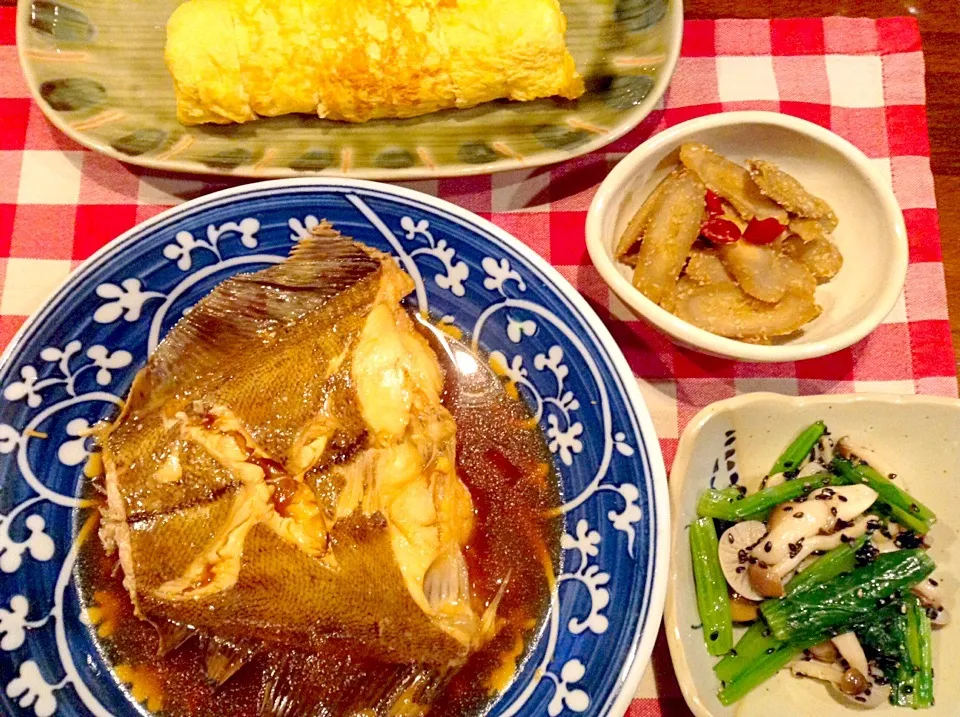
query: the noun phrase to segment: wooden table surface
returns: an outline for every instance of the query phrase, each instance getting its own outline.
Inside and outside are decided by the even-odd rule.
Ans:
[[[960,6],[956,0],[790,0],[684,0],[685,16],[692,19],[846,16],[855,17],[915,16],[919,20],[926,66],[928,122],[932,149],[932,163],[940,221],[949,308],[955,355],[960,364],[960,227],[960,102],[956,90],[960,85]]]

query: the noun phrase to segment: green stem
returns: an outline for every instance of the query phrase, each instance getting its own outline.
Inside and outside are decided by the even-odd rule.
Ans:
[[[767,475],[774,475],[797,469],[802,461],[810,454],[814,447],[826,431],[826,424],[822,421],[817,421],[802,431],[792,443],[788,446]]]
[[[701,493],[697,506],[698,515],[732,522],[747,520],[763,520],[772,508],[781,503],[793,500],[832,482],[835,476],[825,472],[788,480],[776,486],[769,487],[745,497],[735,496],[726,489],[722,491],[708,490]]]
[[[726,654],[733,646],[733,629],[726,581],[719,562],[718,539],[713,519],[702,518],[692,523],[690,529],[690,543],[697,600],[705,644],[709,653],[716,656]]]
[[[771,633],[765,622],[757,619],[744,633],[731,652],[720,660],[714,667],[717,678],[728,684],[752,666],[755,661],[772,649],[776,650],[782,643],[772,637]]]
[[[888,507],[892,518],[901,525],[922,534],[926,534],[936,521],[936,515],[932,510],[915,499],[889,479],[865,463],[855,464],[841,458],[835,458],[832,465],[834,469],[845,482],[864,484],[876,491],[878,495],[878,501]]]
[[[899,643],[899,664],[892,681],[892,702],[897,705],[915,708],[925,708],[934,705],[931,628],[931,622],[916,596],[911,596],[904,603],[904,610],[894,618],[892,630]]]
[[[826,553],[802,572],[796,575],[785,587],[787,595],[803,592],[817,586],[828,582],[841,574],[852,572],[856,567],[856,553],[864,544],[868,538],[866,534],[849,543],[842,544]]]
[[[728,706],[738,701],[751,691],[773,676],[810,645],[805,643],[785,644],[778,649],[768,650],[765,654],[754,660],[748,669],[744,671],[732,681],[724,685],[718,693],[718,697],[721,704]]]

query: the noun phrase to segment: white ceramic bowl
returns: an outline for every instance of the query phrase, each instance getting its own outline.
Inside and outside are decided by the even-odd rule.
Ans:
[[[773,112],[730,112],[693,119],[659,133],[626,156],[601,184],[590,206],[586,224],[586,243],[594,266],[624,304],[679,343],[715,356],[758,362],[791,361],[822,356],[850,346],[871,332],[893,308],[905,282],[909,250],[903,218],[888,181],[877,172],[863,153],[838,135],[806,121]],[[777,345],[754,345],[718,336],[696,327],[663,310],[630,284],[630,269],[614,261],[613,250],[626,225],[659,180],[677,163],[679,146],[690,141],[703,142],[736,162],[759,157],[773,162],[799,179],[812,192],[829,201],[840,220],[834,239],[844,258],[843,268],[833,280],[817,288],[817,301],[825,311],[795,336]]]
[[[672,562],[665,613],[667,638],[676,674],[687,704],[697,717],[766,717],[773,714],[794,717],[848,717],[858,711],[835,700],[824,686],[812,680],[795,678],[783,671],[730,708],[722,706],[715,696],[719,685],[711,669],[717,660],[706,653],[701,631],[692,627],[699,623],[686,527],[696,517],[696,496],[710,484],[714,463],[720,457],[718,486],[728,484],[724,456],[727,431],[735,431],[735,469],[748,484],[762,476],[801,429],[818,419],[824,419],[834,436],[848,435],[859,444],[870,448],[897,473],[907,491],[936,511],[939,520],[930,533],[932,555],[946,578],[944,588],[953,622],[934,633],[935,707],[923,712],[931,717],[960,715],[960,680],[956,679],[960,665],[960,625],[956,610],[960,556],[956,547],[960,521],[960,400],[921,396],[865,395],[790,397],[766,393],[753,393],[714,403],[695,416],[682,435],[670,479],[673,516]],[[904,717],[910,710],[884,705],[869,712],[876,717]]]

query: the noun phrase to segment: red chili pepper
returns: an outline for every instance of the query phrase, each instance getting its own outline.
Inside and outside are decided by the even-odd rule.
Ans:
[[[705,196],[706,204],[706,208],[708,213],[711,218],[718,217],[724,213],[724,209],[722,201],[718,195],[708,189]]]
[[[722,244],[735,242],[741,238],[741,233],[739,227],[733,222],[727,219],[719,218],[714,217],[709,219],[701,225],[700,234],[710,241],[716,244]]]
[[[771,243],[779,237],[786,228],[775,217],[770,217],[762,220],[755,218],[750,221],[743,233],[743,239],[753,244],[760,245],[765,245]]]

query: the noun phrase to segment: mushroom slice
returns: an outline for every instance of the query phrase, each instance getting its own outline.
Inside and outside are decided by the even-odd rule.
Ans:
[[[775,304],[766,303],[750,296],[734,284],[713,284],[696,287],[677,301],[674,312],[679,318],[707,331],[723,336],[740,339],[764,339],[791,334],[820,315],[821,311],[811,295],[788,291],[781,301]]]
[[[765,598],[779,598],[785,595],[784,585],[780,575],[778,575],[775,569],[762,562],[758,561],[750,564],[747,571],[751,586],[757,593]]]
[[[756,602],[749,600],[740,595],[730,600],[731,617],[734,622],[743,623],[748,623],[756,621],[759,615],[758,606]]]
[[[757,185],[761,192],[775,201],[789,212],[803,217],[822,220],[827,231],[833,231],[838,223],[835,213],[826,201],[812,194],[795,178],[772,163],[762,160],[747,160],[746,165],[751,177]]]
[[[772,303],[780,301],[788,289],[787,278],[780,262],[781,256],[776,250],[769,246],[760,246],[741,240],[721,246],[720,253],[724,266],[746,293],[762,301]]]
[[[889,685],[880,685],[873,674],[853,674],[855,669],[845,670],[837,664],[829,664],[813,660],[800,660],[790,664],[791,673],[795,676],[817,679],[828,683],[836,695],[846,702],[865,708],[872,708],[888,702],[890,690]],[[848,694],[855,689],[861,690],[856,694]]]
[[[745,168],[718,154],[705,145],[697,143],[687,143],[680,148],[680,160],[689,169],[697,175],[709,189],[729,202],[744,219],[775,217],[782,224],[787,224],[788,213],[774,201],[762,194],[759,188]]]
[[[843,677],[844,671],[838,664],[807,660],[798,660],[791,664],[791,673],[796,676],[802,676],[817,679],[835,684],[839,684]]]
[[[843,262],[843,258],[839,251],[830,239],[825,236],[817,237],[807,241],[796,235],[784,239],[780,246],[784,253],[805,266],[816,278],[821,283],[833,278],[841,269]]]
[[[619,241],[614,253],[617,260],[633,266],[636,262],[636,256],[642,236],[648,225],[650,220],[662,205],[663,197],[671,190],[673,185],[684,171],[682,168],[677,168],[668,174],[651,192],[629,223]]]
[[[698,237],[705,204],[705,188],[692,173],[683,173],[664,192],[658,210],[650,219],[643,236],[632,278],[633,285],[650,299],[659,304],[662,298],[672,290],[687,260],[694,243]]]
[[[782,580],[799,567],[802,562],[814,552],[830,550],[837,547],[844,541],[849,542],[865,534],[868,524],[877,519],[875,515],[860,516],[851,526],[829,535],[817,535],[799,538],[794,542],[788,544],[789,555],[771,568],[772,574]]]
[[[818,661],[833,664],[839,659],[839,653],[831,639],[810,647],[807,651]]]
[[[942,575],[935,572],[910,590],[920,598],[923,604],[931,614],[932,624],[938,627],[943,627],[950,622],[949,613],[944,604],[943,581]]]
[[[747,570],[750,564],[748,560],[749,549],[766,534],[766,527],[764,523],[759,521],[743,521],[733,525],[722,534],[719,540],[719,558],[722,570],[729,585],[736,593],[750,600],[759,601],[764,598],[752,586]]]
[[[832,638],[832,641],[843,658],[851,668],[856,669],[863,677],[869,674],[867,659],[856,635],[854,632],[846,632]]]
[[[830,508],[831,516],[844,521],[851,521],[864,513],[871,507],[878,497],[877,492],[868,486],[860,484],[853,485],[821,488],[811,493],[808,500],[813,500],[826,503]]]

